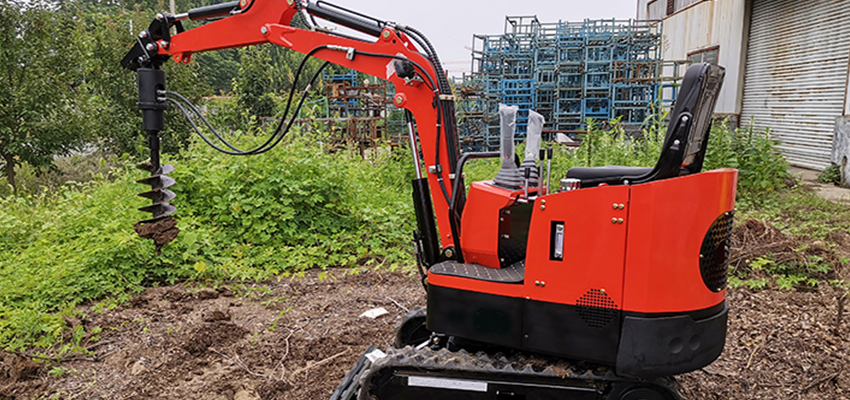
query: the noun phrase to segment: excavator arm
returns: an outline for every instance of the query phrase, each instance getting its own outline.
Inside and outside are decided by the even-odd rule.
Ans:
[[[164,92],[164,74],[159,67],[170,59],[178,63],[189,63],[194,53],[270,43],[390,81],[397,88],[392,104],[406,110],[416,123],[416,133],[411,120],[409,126],[412,152],[419,180],[414,181],[414,197],[419,222],[418,239],[420,258],[429,266],[444,257],[461,257],[454,249],[456,245],[458,218],[450,213],[455,168],[459,159],[454,114],[453,96],[439,60],[425,37],[415,29],[365,16],[323,1],[265,0],[242,0],[190,10],[182,15],[159,14],[148,29],[140,33],[134,46],[122,61],[123,67],[139,72],[140,104],[152,151],[158,153],[158,131],[162,129],[162,111],[165,105]],[[370,41],[324,28],[316,25],[316,17],[363,33],[374,38]],[[155,204],[145,211],[154,211],[154,221],[173,212],[173,206],[157,208],[157,199],[150,195],[142,195],[153,199]],[[192,29],[184,29],[182,20],[200,20],[212,18],[218,19]],[[158,154],[152,154],[152,164],[146,168],[155,176],[163,174],[158,162]],[[299,28],[292,23],[294,18],[300,18],[306,28]],[[421,148],[422,160],[416,149],[417,135]],[[426,178],[421,177],[421,164],[425,164]],[[176,28],[176,34],[169,33],[172,27]]]

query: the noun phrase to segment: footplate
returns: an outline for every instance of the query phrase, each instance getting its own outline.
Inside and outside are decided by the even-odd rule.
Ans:
[[[473,263],[467,264],[449,260],[437,264],[430,268],[429,273],[439,275],[453,276],[500,283],[514,283],[519,284],[523,283],[525,270],[525,262],[521,261],[517,262],[506,268],[492,268]]]

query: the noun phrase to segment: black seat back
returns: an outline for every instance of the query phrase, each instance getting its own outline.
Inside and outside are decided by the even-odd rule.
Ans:
[[[712,115],[725,75],[725,69],[719,66],[706,64],[694,64],[686,72],[672,113],[659,160],[654,167],[628,167],[616,166],[594,167],[574,167],[568,171],[567,178],[579,179],[582,187],[594,187],[602,184],[613,185],[642,183],[701,172],[711,127]]]
[[[681,88],[671,115],[661,155],[658,162],[651,172],[639,177],[634,177],[631,183],[639,183],[675,177],[682,175],[697,173],[701,171],[711,128],[712,116],[725,75],[725,68],[715,65],[702,63],[690,66],[686,72]]]

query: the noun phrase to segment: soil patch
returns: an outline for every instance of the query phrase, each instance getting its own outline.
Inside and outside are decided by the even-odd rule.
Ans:
[[[179,286],[151,288],[123,306],[100,314],[88,309],[88,316],[75,321],[89,331],[96,326],[103,328],[99,340],[85,343],[96,356],[96,361],[79,360],[60,363],[61,374],[48,374],[45,367],[9,354],[0,356],[0,400],[24,399],[54,395],[61,399],[131,399],[326,400],[367,346],[390,347],[395,324],[405,312],[426,302],[418,277],[392,273],[368,272],[356,276],[344,271],[330,271],[326,276],[312,271],[304,277],[260,284],[233,285],[209,288]],[[689,399],[834,399],[850,397],[848,322],[836,328],[838,293],[825,285],[815,291],[728,291],[730,310],[729,331],[725,351],[715,363],[703,369],[678,377],[682,394]],[[360,316],[364,311],[381,306],[390,313],[374,320]]]
[[[153,222],[146,223],[138,222],[133,227],[139,237],[146,239],[154,240],[155,248],[159,255],[162,247],[176,238],[180,231],[176,226],[178,221],[173,217],[169,216]]]
[[[392,343],[394,326],[404,313],[425,302],[424,290],[416,277],[390,273],[373,272],[357,275],[350,270],[337,270],[321,275],[312,271],[305,277],[260,284],[235,284],[212,288],[189,287],[182,285],[149,289],[119,308],[99,314],[90,309],[86,310],[87,317],[75,322],[90,332],[95,326],[102,329],[97,342],[87,338],[84,344],[96,355],[96,361],[80,360],[46,366],[9,354],[0,354],[0,400],[30,399],[36,396],[56,395],[60,399],[172,399],[251,400],[264,399],[313,400],[327,398],[369,344],[388,348]],[[384,307],[389,313],[376,319],[359,317],[363,312],[378,307]]]
[[[838,309],[837,292],[825,285],[814,292],[733,290],[729,292],[730,315],[726,346],[720,358],[708,367],[679,377],[683,396],[690,399],[845,399],[850,397],[850,347],[848,323],[844,322],[840,328],[836,327]]]

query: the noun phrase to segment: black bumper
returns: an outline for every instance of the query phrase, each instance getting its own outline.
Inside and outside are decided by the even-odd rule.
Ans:
[[[701,368],[713,362],[721,353],[725,344],[728,308],[724,300],[721,310],[715,314],[696,320],[688,315],[661,317],[642,317],[625,314],[622,323],[622,329],[616,363],[617,375],[644,378],[652,378],[683,373]]]

